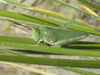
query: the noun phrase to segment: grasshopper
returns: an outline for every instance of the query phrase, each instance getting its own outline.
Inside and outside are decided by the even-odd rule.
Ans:
[[[68,30],[64,30],[67,28],[75,21],[75,18],[73,18],[69,20],[64,24],[62,25],[57,28],[52,28],[45,26],[40,29],[36,28],[32,28],[34,27],[30,28],[21,24],[15,22],[11,20],[8,20],[18,25],[19,25],[23,26],[31,30],[32,32],[32,38],[33,40],[38,42],[37,45],[39,45],[39,43],[43,42],[47,44],[56,46],[61,47],[61,45],[63,45],[75,42],[75,41],[86,38],[89,34],[86,32],[76,31]]]

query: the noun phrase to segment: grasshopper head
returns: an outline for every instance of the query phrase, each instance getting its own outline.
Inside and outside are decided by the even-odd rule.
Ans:
[[[37,28],[31,28],[32,30],[32,39],[36,40],[34,41],[39,41],[40,37],[40,30]]]

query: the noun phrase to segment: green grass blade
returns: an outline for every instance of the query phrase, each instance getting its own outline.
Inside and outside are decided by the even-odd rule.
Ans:
[[[92,75],[93,74],[98,75],[98,74],[86,71],[75,68],[69,67],[62,67],[62,68],[76,72],[83,74],[91,74]],[[0,49],[1,53],[2,51],[8,53],[6,54],[11,54],[16,55],[16,52],[9,50],[4,49]],[[18,56],[26,56],[22,54],[20,55],[18,52],[17,55]],[[15,65],[14,64],[14,66],[15,66]]]
[[[62,1],[58,0],[53,0],[67,6],[73,8],[77,10],[85,13],[95,17],[100,18],[100,17],[94,15],[85,11],[75,7],[76,6],[73,6]],[[83,0],[85,1],[87,0]]]
[[[67,21],[71,18],[69,18],[65,17],[57,14],[45,12],[44,11],[34,10],[36,12],[50,16],[61,19]],[[89,26],[87,26],[84,24],[78,21],[74,21],[74,23],[80,25],[88,27]]]
[[[63,46],[65,48],[77,49],[82,50],[95,51],[100,52],[100,43],[92,42],[88,42],[81,41],[71,44]]]
[[[49,12],[39,11],[39,10],[33,10],[33,9],[30,9],[30,6],[27,6],[25,5],[26,7],[29,7],[29,9],[36,12],[38,12],[46,15],[54,16],[60,18],[60,19],[65,19],[68,20],[68,18],[65,17],[62,17],[63,16],[57,15],[58,14],[48,13]],[[23,7],[23,8],[28,9],[28,8],[25,8],[23,5],[23,4],[20,3],[17,4],[16,2],[13,1],[10,1],[10,0],[4,0],[7,1],[8,3],[15,5],[15,6]],[[63,2],[58,0],[54,0],[63,4],[64,3],[66,5],[66,3]],[[80,24],[80,25],[84,25],[83,23],[77,22],[76,20],[75,23]],[[70,4],[69,7],[76,8],[76,9],[81,10],[81,9],[79,9],[75,7],[70,5]],[[89,14],[91,14],[83,10],[82,10],[83,11]],[[100,18],[100,17],[98,17],[96,16],[97,18]],[[6,3],[6,2],[3,2]],[[67,4],[68,5],[68,4]],[[94,15],[95,16],[95,15]]]
[[[64,66],[77,67],[90,68],[100,68],[100,61],[88,60],[78,60],[64,59],[55,59],[47,58],[43,58],[39,57],[41,58],[37,57],[29,57],[19,56],[21,57],[17,56],[12,56],[0,55],[0,61],[7,61],[14,62],[25,63],[34,64],[45,65],[58,66]]]
[[[100,2],[100,0],[96,0],[94,1]]]
[[[16,6],[25,8],[26,9],[31,9],[31,10],[33,9],[29,6],[19,3],[9,0],[4,0],[0,2],[12,4]],[[62,1],[58,0],[53,0],[55,1],[67,6],[68,6],[77,10],[88,14],[96,17],[99,18],[99,17],[85,11],[77,8]]]
[[[14,1],[10,0],[1,0],[1,2],[9,4],[7,3],[12,4],[15,6],[22,7],[22,8],[31,9],[31,6],[28,6]]]
[[[61,48],[51,47],[47,49],[47,45],[43,43],[41,43],[36,49],[35,45],[38,43],[33,40],[28,38],[9,37],[4,36],[0,36],[0,43],[1,47],[4,46],[17,48],[26,49],[22,51],[20,50],[12,49],[14,50],[6,49],[0,49],[0,54],[6,53],[9,54],[13,54],[9,56],[5,55],[0,55],[0,61],[7,61],[23,63],[37,64],[42,65],[60,66],[71,66],[69,67],[63,67],[64,69],[68,69],[73,71],[87,75],[98,75],[98,74],[81,70],[73,68],[70,67],[72,67],[92,68],[100,68],[100,61],[88,60],[79,60],[61,59],[53,59],[47,58],[29,57],[24,54],[32,54],[34,51],[34,54],[46,54],[63,55],[72,55],[89,56],[100,57],[100,52],[99,54],[100,48],[100,43],[90,42],[82,42],[66,45]],[[43,27],[42,26],[38,26],[34,24],[30,24],[33,23],[37,23],[38,24],[52,26],[57,27],[65,23],[61,22],[58,21],[45,18],[38,17],[29,15],[21,14],[12,12],[4,11],[1,10],[0,12],[1,16],[6,17],[5,19],[3,18],[0,19],[6,20],[6,18],[11,18],[19,20],[21,20],[24,22],[17,21],[15,20],[16,22],[24,24],[29,24],[33,26],[39,27]],[[33,10],[32,7],[19,3],[15,2],[11,0],[0,0],[3,2],[8,4],[12,4],[19,7],[27,9],[41,13],[45,14],[58,18],[65,20],[69,20],[70,19],[63,16],[60,16],[60,15],[47,12],[37,10]],[[77,21],[73,22],[76,24],[82,25],[83,26],[74,25],[74,24],[69,27],[69,29],[75,30],[78,31],[82,31],[97,35],[100,35],[100,33],[87,27],[86,25]],[[83,12],[96,17],[99,18],[100,18],[100,17],[93,15],[83,10],[77,8],[73,6],[63,2],[59,0],[53,0],[62,4]],[[26,23],[28,22],[32,22],[30,23]],[[81,1],[85,2],[82,0],[81,0]],[[27,22],[25,22],[26,20]],[[80,43],[82,44],[79,44]],[[29,53],[30,52],[32,53]]]
[[[56,26],[56,27],[63,24],[65,23],[61,22],[58,21],[45,18],[38,17],[29,15],[21,14],[13,12],[6,11],[0,10],[0,15],[4,17],[16,19],[24,21],[26,21],[34,23],[42,24],[43,25]],[[94,30],[87,27],[80,26],[76,25],[72,25],[68,28],[74,30],[87,32],[92,34],[99,35],[100,35],[100,33]]]
[[[28,54],[33,55],[38,55],[36,54],[41,55],[60,55],[62,54],[52,53],[42,52],[30,50],[24,49],[10,49],[10,51],[16,52],[19,53],[27,55],[26,54],[30,55]],[[1,51],[0,52],[1,55],[6,54],[5,52]],[[9,50],[8,48],[7,50]]]
[[[31,44],[36,44],[37,42],[30,38],[26,38],[16,37],[10,37],[4,36],[0,36],[0,41],[10,42],[15,43],[30,44],[33,45]],[[41,44],[44,45],[46,44]]]
[[[54,20],[54,21],[50,19],[43,18],[35,16],[27,15],[18,13],[12,12],[1,10],[0,11],[0,16],[7,17],[7,18],[11,18],[19,20],[26,21],[30,22],[37,23],[45,25],[57,26],[58,22],[57,24],[58,21]],[[59,23],[61,24],[60,21]],[[52,22],[51,23],[51,21],[52,21]],[[55,25],[55,23],[56,23],[56,24]]]
[[[100,35],[100,32],[97,31],[87,27],[79,26],[75,25],[71,25],[68,29],[79,31],[87,32],[91,34],[98,35]]]
[[[87,6],[96,10],[100,11],[100,6],[97,5],[90,2],[86,0],[78,0],[79,2]]]
[[[79,50],[74,49],[70,49],[66,48],[67,49],[63,48],[59,48],[53,47],[47,48],[47,46],[39,46],[37,47],[33,45],[23,44],[16,43],[4,42],[0,42],[1,47],[2,46],[5,46],[17,48],[27,49],[30,50],[43,52],[52,53],[62,54],[66,55],[70,54],[68,55],[75,55],[88,56],[100,57],[100,53],[96,52],[89,51],[81,50],[77,49]]]
[[[100,43],[92,42],[81,41],[71,44],[62,46],[62,48],[66,48],[77,49],[83,50],[96,51],[100,51],[99,48],[100,50]],[[34,45],[35,44],[36,46],[37,42],[36,43],[33,39],[29,38],[26,38],[14,37],[0,36],[0,41],[6,42],[19,43],[25,44],[28,45],[26,44]],[[47,46],[45,43],[41,43],[40,45]]]
[[[0,49],[0,54],[1,52],[9,54],[16,56],[27,56],[25,55],[20,53],[7,49]]]
[[[83,70],[77,68],[69,67],[61,67],[64,69],[68,70],[82,74],[87,75],[100,75],[100,74],[95,73]]]

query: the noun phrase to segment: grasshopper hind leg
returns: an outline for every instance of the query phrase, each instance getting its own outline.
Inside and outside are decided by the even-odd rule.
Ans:
[[[51,45],[47,43],[46,44],[48,47],[47,48],[51,47]]]
[[[49,42],[47,42],[51,47],[52,45],[56,47],[61,48],[61,45],[57,45]]]

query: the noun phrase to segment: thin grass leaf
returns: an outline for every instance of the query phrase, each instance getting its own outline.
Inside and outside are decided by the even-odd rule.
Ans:
[[[100,11],[100,6],[97,5],[90,2],[86,0],[78,0],[79,2],[89,7],[98,11]]]
[[[100,52],[100,43],[94,42],[88,42],[80,41],[72,44],[70,44],[66,46],[66,45],[62,47],[66,48],[77,49],[82,50],[95,51]]]
[[[79,50],[74,49],[70,49],[66,48],[65,50],[65,48],[61,48],[53,47],[47,48],[47,46],[40,46],[36,47],[35,45],[37,44],[33,45],[35,44],[31,45],[26,44],[28,43],[22,44],[18,43],[14,43],[10,42],[12,43],[8,42],[0,42],[1,47],[2,46],[5,46],[17,48],[28,49],[29,50],[38,51],[42,52],[41,51],[43,52],[52,53],[62,54],[66,55],[70,54],[71,55],[75,55],[88,56],[100,57],[100,53],[96,52],[89,51],[81,50],[77,49]]]
[[[95,17],[98,18],[100,18],[100,17],[94,15],[85,11],[75,7],[76,6],[73,6],[62,1],[58,0],[53,0],[67,6],[73,8],[77,10],[85,13]],[[87,0],[85,0],[85,1],[86,1]]]
[[[57,27],[58,22],[57,24],[58,21],[44,18],[34,16],[22,14],[18,13],[12,12],[1,10],[0,11],[0,16],[6,17],[6,19],[10,18],[15,19],[26,21],[30,22],[37,23],[45,25],[49,25],[54,26],[56,25]],[[60,21],[59,23],[61,24]],[[50,22],[49,23],[49,21],[50,21]],[[51,21],[52,21],[52,22],[51,23]],[[53,22],[54,22],[54,23],[53,24]],[[56,23],[56,24],[55,25],[55,23]]]
[[[70,19],[71,18],[66,18],[68,17],[63,14],[61,16],[60,13],[58,13],[50,11],[45,10],[41,9],[43,10],[35,8],[34,7],[34,11],[39,13],[43,14],[54,17],[61,19],[66,21]],[[89,26],[87,26],[84,24],[78,21],[74,21],[75,24],[77,24],[88,27]]]
[[[34,16],[22,14],[11,12],[0,10],[0,15],[5,17],[12,18],[25,21],[36,23],[45,25],[54,26],[58,26],[64,24],[63,22],[58,21],[44,18]],[[99,32],[94,30],[87,27],[80,26],[76,25],[72,25],[68,28],[74,30],[87,32],[92,34],[99,35],[100,35],[100,33]]]
[[[100,68],[100,61],[88,60],[78,60],[64,59],[57,59],[45,58],[33,57],[29,57],[19,56],[21,57],[16,56],[12,56],[0,55],[0,61],[5,61],[16,62],[25,63],[32,64],[45,65],[58,66],[64,66],[77,67],[90,68]]]
[[[14,63],[4,62],[0,62],[0,63],[7,64],[18,67],[20,67],[27,70],[39,73],[43,74],[54,75],[56,74],[52,74],[45,72],[43,72],[38,69],[33,68],[35,69],[25,66],[19,65]],[[93,74],[97,75],[98,74],[94,73],[82,70],[70,67],[62,67],[62,68],[73,71],[83,74]],[[25,56],[25,55],[17,53],[13,51],[4,49],[0,49],[1,53],[2,51],[7,53],[8,54],[12,54],[16,56],[16,55],[19,56]],[[38,72],[38,70],[39,70],[39,71]]]
[[[32,11],[39,12],[39,13],[46,14],[46,15],[51,15],[51,16],[57,15],[58,14],[59,15],[58,17],[60,17],[60,15],[66,16],[64,14],[56,13],[57,12],[47,11],[48,10],[38,9],[38,8],[33,8],[33,10]],[[71,16],[66,15],[67,17],[70,17],[71,18]],[[84,25],[84,24],[86,24],[86,23],[83,23],[83,24],[81,23],[80,24]],[[23,5],[20,4],[21,8]],[[82,22],[81,20],[80,22]],[[16,5],[16,2],[15,5]],[[56,0],[57,1],[57,0]],[[5,3],[5,2],[4,3]],[[11,3],[11,2],[10,2]],[[31,10],[31,9],[30,9]],[[54,14],[55,13],[55,14]],[[53,14],[54,14],[54,15]],[[57,16],[56,16],[57,17]],[[98,18],[99,18],[99,17]],[[77,19],[78,20],[78,19]],[[77,23],[77,22],[76,22]]]
[[[7,65],[9,65],[19,67],[29,71],[34,72],[41,74],[48,75],[59,75],[57,74],[46,72],[42,70],[35,68],[27,66],[23,65],[25,66],[17,64],[9,62],[0,61],[0,63]]]
[[[30,50],[22,49],[6,49],[8,50],[19,53],[27,55],[38,55],[36,54],[41,55],[64,55],[62,54],[52,53],[42,52]],[[6,54],[8,54],[2,51],[0,51],[0,53],[1,55]]]
[[[1,38],[1,40],[0,44],[3,46],[5,46],[19,48],[28,49],[32,51],[39,51],[41,55],[42,53],[43,55],[43,51],[44,53],[47,52],[53,54],[51,53],[60,54],[62,53],[63,54],[66,55],[67,53],[68,51],[68,54],[72,54],[73,56],[73,53],[75,51],[77,52],[75,53],[74,54],[75,55],[81,55],[90,56],[94,56],[99,57],[100,55],[100,53],[97,52],[85,51],[81,49],[68,49],[61,48],[62,52],[60,53],[61,52],[57,52],[60,51],[60,49],[57,51],[56,47],[55,49],[54,47],[51,47],[52,50],[54,48],[54,50],[56,50],[56,51],[53,52],[51,49],[51,51],[49,51],[50,49],[47,50],[45,46],[47,45],[45,44],[40,44],[43,46],[40,46],[36,49],[33,44],[36,44],[36,42],[32,41],[34,42],[30,41],[33,39],[24,38],[24,39],[23,38],[20,39],[20,37],[18,41],[18,38],[14,37],[13,38],[14,39],[10,40],[11,38],[13,37],[9,37],[10,39],[5,39],[7,37],[3,38],[4,36]],[[66,61],[70,63],[71,64],[67,64],[67,66],[71,66],[70,65],[74,67],[84,67],[88,68],[86,67],[91,68],[100,68],[100,66],[98,66],[96,65],[100,65],[99,63],[100,63],[100,61],[98,62],[96,61],[83,61],[83,60],[81,61],[77,60],[79,61],[75,60],[76,61],[72,60],[67,60],[65,61],[57,59],[57,61],[57,62],[53,61],[51,62],[52,61],[43,60],[46,58],[42,58],[44,59],[40,58],[44,62],[40,63],[37,62],[40,62],[39,58],[34,58],[33,56],[32,60],[33,58],[32,62],[30,57],[27,57],[21,56],[21,59],[20,59],[16,57],[11,56],[9,57],[5,55],[6,56],[0,56],[0,60],[8,61],[19,62],[30,63],[34,63],[33,59],[34,60],[36,59],[37,61],[36,60],[35,64],[39,64],[46,65],[44,64],[49,65],[53,65],[57,64],[57,66],[59,65],[63,66],[61,65],[66,65]],[[49,19],[47,20],[43,18],[37,17],[33,18],[35,19],[35,23],[38,23],[39,20],[39,24],[42,24],[54,26],[58,26],[61,24],[59,23],[64,24],[62,23],[60,21],[60,23],[56,21],[53,21]],[[10,0],[3,0],[9,3],[14,4],[18,6],[24,7],[25,9],[29,9],[33,10],[32,9],[31,7],[27,7],[25,4],[25,6],[18,3],[14,2]],[[95,43],[91,45],[91,42],[88,46],[84,45],[80,45],[81,48],[81,46],[83,47],[87,47],[92,46],[98,48],[99,44],[98,46],[97,43]],[[93,30],[92,34],[100,35],[98,34],[100,33],[97,33]],[[13,55],[14,50],[9,50],[8,53],[10,53],[10,51]],[[76,24],[80,24],[85,25],[79,22],[75,21]],[[31,18],[31,16],[29,16],[23,15],[26,17]],[[31,60],[28,62],[26,62],[28,58]],[[88,30],[85,32],[87,32],[91,33],[92,32]],[[67,50],[66,52],[65,54],[64,54],[64,50]],[[77,45],[74,45],[74,47],[77,47]],[[57,63],[58,62],[61,62],[61,64]],[[45,49],[43,50],[38,50],[40,49]],[[7,57],[8,57],[8,59],[4,58]],[[64,18],[62,19],[66,19],[68,18]],[[72,26],[70,29],[72,28],[73,30],[73,28]],[[26,41],[22,41],[24,40],[25,40],[28,40]],[[69,50],[72,50],[69,52],[68,50]],[[50,64],[52,63],[54,62],[54,64]],[[95,66],[91,66],[91,65],[95,65]],[[73,64],[71,63],[76,62]],[[74,30],[78,30],[76,29],[74,29]],[[8,50],[4,51],[7,52],[7,51]],[[80,53],[80,54],[78,53],[79,51]],[[90,52],[89,53],[89,54],[86,53]],[[45,22],[47,23],[42,23]],[[29,39],[29,44],[28,42]],[[70,44],[69,46],[71,47]],[[16,58],[18,59],[13,59]],[[23,59],[24,61],[21,60]],[[91,62],[93,63],[88,63]],[[43,13],[45,13],[44,11]],[[48,12],[47,14],[49,14]],[[27,21],[26,19],[25,21]],[[80,52],[84,52],[82,53]],[[52,60],[51,58],[50,60]],[[92,74],[91,72],[90,74]],[[22,40],[21,39],[23,39],[23,40]],[[14,46],[15,45],[17,46]],[[20,47],[17,47],[18,46]],[[26,48],[25,47],[26,45]],[[72,52],[71,51],[74,51]],[[27,55],[27,52],[26,53]]]
[[[92,14],[97,15],[95,16],[99,16],[96,12],[92,10],[88,7],[83,4],[82,4],[78,2],[83,8]],[[99,17],[99,19],[100,19],[100,18]]]
[[[22,8],[31,9],[31,7],[17,2],[10,0],[0,0],[2,2],[7,4],[11,4],[15,6],[22,7]]]
[[[82,74],[87,75],[100,75],[100,74],[95,73],[83,70],[77,68],[69,67],[61,67],[64,69],[68,70]]]
[[[85,5],[80,3],[81,2],[78,2],[83,8],[92,14],[97,15],[95,16],[99,16],[97,13]],[[99,19],[100,21],[100,18],[98,18]]]
[[[25,55],[20,53],[7,49],[0,49],[0,52],[5,52],[3,53],[10,54],[16,56],[27,56]]]
[[[33,9],[31,7],[23,4],[19,3],[9,0],[1,0],[1,2],[6,3],[12,4],[16,6],[22,7],[26,9]],[[89,13],[83,10],[77,8],[64,2],[59,0],[53,0],[55,1],[67,6],[68,6],[77,10],[88,14],[99,18],[99,17]]]
[[[78,41],[75,43],[62,46],[62,48],[66,48],[77,49],[83,50],[96,51],[100,51],[99,48],[100,50],[100,43],[92,42],[80,41]],[[26,38],[16,37],[10,37],[4,36],[0,36],[0,41],[7,42],[18,43],[25,44],[28,45],[26,44],[35,45],[37,44],[37,42],[30,38]],[[41,45],[44,46],[48,46],[44,43],[39,44]]]
[[[71,10],[71,14],[69,15],[73,16],[74,14],[74,10],[76,10],[72,8]],[[74,0],[73,5],[74,7],[76,5],[76,1]]]
[[[55,15],[47,13],[43,11],[37,10],[38,9],[34,10],[34,11],[44,14],[52,16],[57,17],[61,19],[62,18],[63,19],[64,18],[64,20],[70,20],[68,18],[63,17],[59,15],[60,16],[57,16],[54,14]],[[12,4],[13,3],[14,3],[16,6],[16,2],[12,2],[13,1],[9,2],[11,0],[8,0],[8,3]],[[20,6],[23,7],[23,3],[21,6],[21,3],[18,3],[17,6]],[[85,24],[75,21],[77,24],[81,24],[83,25]],[[7,3],[5,2],[1,1],[4,3]],[[18,4],[19,4],[20,5],[18,5]],[[33,10],[32,9],[32,11],[33,11]],[[5,1],[6,1],[6,0],[5,0]]]
[[[94,42],[86,43],[82,42],[81,44],[80,42],[76,44],[71,44],[67,46],[75,46],[88,47],[100,47],[100,43],[92,43]]]
[[[100,44],[100,43],[94,42],[78,41],[77,42],[72,44],[62,46],[65,48],[71,48],[75,49],[73,48],[77,49],[77,48],[86,50],[89,49],[92,51],[92,50],[96,51],[97,48],[99,52]],[[19,43],[25,44],[28,45],[26,44],[34,45],[32,44],[37,44],[37,42],[30,38],[26,38],[16,37],[10,37],[4,36],[0,36],[0,41],[6,42]],[[44,43],[39,44],[41,45],[48,46]]]
[[[42,27],[46,25],[40,25],[35,23],[35,24],[30,22],[26,22],[14,20],[12,20],[12,21],[22,24],[28,25],[36,27]],[[0,18],[0,20],[3,20],[8,21],[8,20],[4,18]],[[1,31],[1,30],[0,29],[0,31]]]
[[[7,64],[14,66],[20,67],[27,70],[39,73],[47,74],[51,75],[51,74],[46,72],[38,71],[38,69],[33,68],[35,69],[25,66],[19,65],[14,63],[4,62],[0,62],[0,63]],[[83,74],[91,74],[92,75],[93,74],[97,75],[98,74],[94,73],[82,70],[70,67],[62,67],[62,68],[76,72]],[[2,50],[3,50],[3,49],[2,48]],[[7,52],[8,52],[8,51],[7,50]],[[21,56],[22,56],[22,55],[21,54]],[[84,73],[84,72],[85,72],[86,73]]]
[[[54,75],[56,74],[52,74],[45,72],[43,72],[38,69],[33,68],[35,69],[25,66],[19,65],[14,63],[4,62],[0,62],[0,63],[7,64],[18,67],[20,67],[27,70],[39,73],[43,74]],[[94,73],[82,70],[70,67],[62,67],[62,68],[76,72],[83,74],[92,74],[90,75],[94,74],[96,75],[98,74]],[[16,56],[17,53],[17,57],[18,56],[25,56],[25,55],[14,52],[14,51],[4,49],[0,49],[1,53],[2,51],[7,53],[8,54],[12,54]],[[38,70],[39,70],[39,71],[38,72]]]

